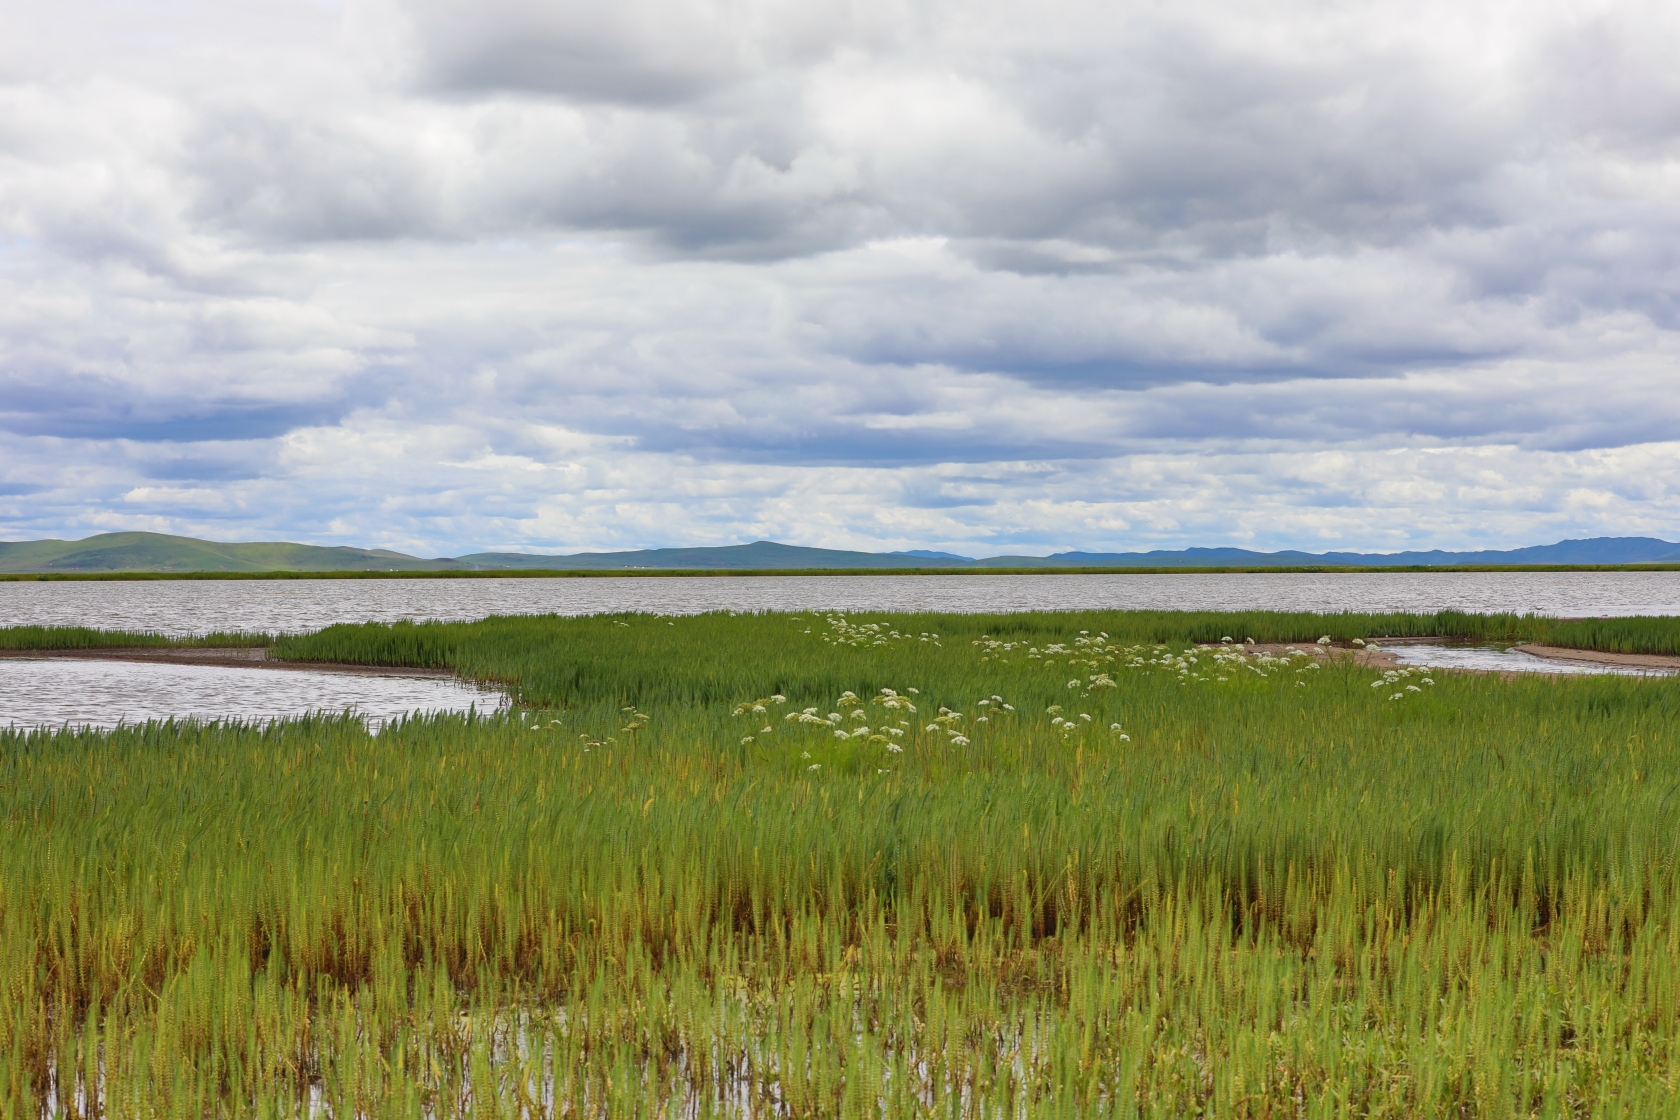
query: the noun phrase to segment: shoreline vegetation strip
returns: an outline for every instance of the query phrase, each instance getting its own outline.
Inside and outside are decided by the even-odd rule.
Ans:
[[[1207,644],[1234,633],[1263,643],[1310,642],[1327,635],[1337,645],[1389,638],[1430,638],[1469,643],[1543,645],[1608,653],[1680,655],[1680,616],[1627,616],[1583,618],[1465,612],[1211,612],[1163,611],[1069,611],[996,614],[851,612],[852,619],[907,619],[956,634],[1009,633],[1048,618],[1065,627],[1105,629],[1119,640],[1154,644],[1176,642]],[[0,650],[268,647],[272,656],[288,660],[467,669],[452,660],[460,650],[476,665],[486,649],[529,641],[537,649],[565,626],[562,615],[505,615],[474,622],[418,622],[346,624],[299,636],[229,631],[180,638],[159,633],[79,627],[35,626],[0,627]],[[667,616],[625,613],[571,617],[648,621]],[[749,614],[711,612],[691,618],[778,617],[777,613]]]
[[[476,623],[343,626],[272,642],[282,656],[408,664],[427,659],[508,687],[519,706],[503,714],[409,718],[372,735],[357,719],[321,716],[266,724],[157,722],[112,730],[0,731],[0,1113],[9,1116],[1001,1116],[1657,1116],[1673,1110],[1680,1073],[1680,680],[1601,677],[1517,679],[1370,667],[1288,651],[1244,655],[1245,640],[1309,644],[1366,626],[1520,628],[1538,620],[1513,617],[1062,612],[992,616],[812,613],[502,617]],[[1671,643],[1680,619],[1615,619],[1636,641]]]
[[[1534,573],[1653,572],[1680,571],[1680,564],[1482,565],[1264,566],[1042,566],[1008,567],[921,566],[897,568],[799,568],[735,569],[731,568],[511,569],[411,571],[305,571],[225,572],[215,571],[23,572],[0,573],[0,582],[81,582],[96,581],[394,579],[514,579],[665,577],[882,576],[1108,575],[1314,574]]]

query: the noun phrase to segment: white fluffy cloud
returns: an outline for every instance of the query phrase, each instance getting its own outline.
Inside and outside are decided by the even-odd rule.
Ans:
[[[22,2],[0,11],[0,531],[13,539],[126,527],[386,545],[433,553],[779,540],[856,547],[951,547],[974,553],[1238,543],[1264,547],[1506,546],[1600,532],[1680,535],[1675,374],[1680,328],[1680,16],[1659,4],[1243,4],[646,0],[592,6],[513,0]]]

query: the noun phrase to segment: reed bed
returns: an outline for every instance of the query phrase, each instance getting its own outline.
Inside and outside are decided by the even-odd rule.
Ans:
[[[350,717],[0,734],[0,1111],[9,1116],[1585,1116],[1671,1116],[1680,1086],[1680,681],[1617,678],[1521,679],[1392,671],[1154,642],[1162,617],[1059,614],[960,619],[804,615],[503,619],[468,625],[336,628],[290,642],[287,655],[445,665],[509,685],[522,707],[502,715],[410,718],[373,735]]]
[[[219,632],[181,637],[146,631],[128,631],[83,627],[25,625],[0,628],[0,650],[76,650],[178,647],[203,648],[230,648],[267,646],[275,640],[267,633]]]

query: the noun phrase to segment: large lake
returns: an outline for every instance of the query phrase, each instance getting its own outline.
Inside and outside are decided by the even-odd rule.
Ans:
[[[177,635],[223,630],[297,633],[340,622],[436,619],[471,620],[493,614],[580,614],[627,611],[684,614],[721,610],[882,610],[972,612],[1090,609],[1405,611],[1533,612],[1561,616],[1680,614],[1680,572],[1490,573],[1435,573],[1010,575],[662,577],[76,582],[0,582],[0,625],[76,625],[154,631]]]

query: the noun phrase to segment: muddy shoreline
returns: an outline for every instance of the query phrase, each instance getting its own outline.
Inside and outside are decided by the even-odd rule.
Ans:
[[[1240,647],[1247,653],[1280,656],[1291,650],[1322,658],[1348,658],[1358,665],[1385,669],[1402,666],[1403,662],[1391,651],[1391,647],[1409,645],[1431,645],[1452,646],[1464,644],[1453,639],[1440,637],[1415,637],[1398,639],[1374,639],[1372,645],[1378,648],[1364,648],[1341,646],[1320,646],[1315,643],[1268,643]],[[1663,670],[1680,672],[1680,656],[1648,654],[1625,654],[1532,644],[1510,646],[1512,650],[1548,660],[1567,661],[1637,669]],[[1457,668],[1442,666],[1430,671],[1451,672],[1499,672],[1503,675],[1521,675],[1498,670]],[[1219,646],[1203,645],[1209,650]]]
[[[446,669],[380,666],[340,663],[289,661],[270,658],[264,647],[215,648],[205,647],[129,647],[125,648],[13,650],[0,650],[0,659],[117,661],[227,667],[263,670],[318,672],[355,675],[440,678],[453,679],[457,674]]]
[[[1522,645],[1511,647],[1515,650],[1548,659],[1638,668],[1680,670],[1680,656],[1647,654],[1626,654],[1536,645]]]

